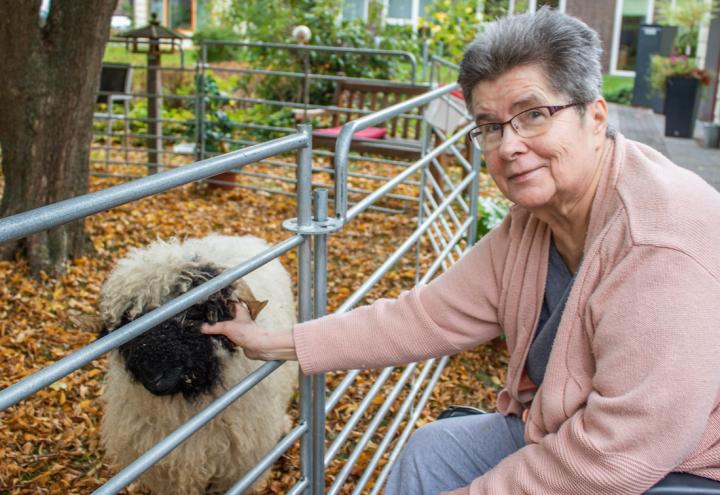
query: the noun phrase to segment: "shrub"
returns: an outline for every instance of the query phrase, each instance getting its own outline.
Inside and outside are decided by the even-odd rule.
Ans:
[[[193,36],[193,42],[198,45],[205,41],[235,41],[239,40],[238,34],[231,29],[219,27],[207,27],[195,32]],[[241,48],[236,46],[224,44],[211,44],[207,46],[207,62],[217,62],[231,60],[236,60],[239,56]]]

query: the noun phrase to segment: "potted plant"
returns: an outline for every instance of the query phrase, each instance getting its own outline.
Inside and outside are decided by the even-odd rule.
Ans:
[[[650,77],[650,86],[656,91],[664,95],[665,135],[677,137],[692,137],[700,98],[700,87],[710,83],[710,74],[705,70],[697,67],[695,59],[684,55],[677,55],[673,52],[669,58],[654,54],[651,58]]]

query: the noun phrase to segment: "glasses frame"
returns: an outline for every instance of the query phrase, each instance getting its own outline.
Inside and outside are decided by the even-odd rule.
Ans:
[[[516,114],[505,122],[490,122],[478,125],[469,131],[469,136],[472,141],[484,148],[480,131],[483,127],[491,125],[493,126],[498,125],[500,126],[500,139],[504,136],[505,125],[510,124],[510,126],[518,136],[528,138],[522,135],[513,124],[512,121],[522,114],[535,110],[543,109],[547,109],[551,117],[561,110],[575,106],[580,106],[585,104],[581,102],[575,102],[564,105],[546,105],[534,107],[524,110]],[[533,137],[535,137],[544,134],[544,132]]]

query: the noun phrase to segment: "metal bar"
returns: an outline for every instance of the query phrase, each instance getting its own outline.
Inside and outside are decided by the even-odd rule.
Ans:
[[[328,495],[334,495],[338,493],[357,460],[374,434],[392,404],[396,399],[402,390],[412,374],[417,364],[413,363],[406,367],[398,381],[372,419],[365,432],[357,443],[342,470],[336,477],[334,483],[328,491]]]
[[[260,160],[276,154],[296,149],[310,142],[310,134],[298,133],[199,162],[163,172],[131,182],[66,200],[8,217],[0,220],[0,243],[11,241],[60,225],[136,200],[191,182],[207,178],[240,166]]]
[[[434,359],[429,359],[423,366],[419,375],[413,384],[407,396],[403,401],[391,424],[383,434],[383,439],[376,449],[371,459],[362,476],[358,481],[351,495],[361,495],[362,491],[366,485],[382,456],[393,438],[403,419],[413,402],[423,383],[434,363]]]
[[[336,209],[336,216],[347,222],[356,216],[382,196],[388,191],[404,181],[403,180],[419,170],[441,153],[449,146],[456,141],[468,130],[473,127],[469,125],[455,135],[448,141],[437,147],[430,153],[420,159],[394,178],[378,189],[351,209],[347,210],[347,196],[348,190],[346,169],[342,174],[343,176],[340,183],[338,177],[338,169],[336,166],[336,185],[335,190],[336,198],[336,208],[343,206],[345,214],[342,217]],[[338,199],[337,194],[343,194],[344,198]],[[342,187],[338,186],[342,183]]]
[[[439,218],[439,222],[448,236],[452,236],[452,231],[447,221],[442,214]],[[454,218],[453,222],[455,227],[459,228],[461,224],[460,220],[454,214],[452,207],[448,207],[447,212],[451,218],[451,220]],[[435,199],[430,195],[428,199],[431,204],[437,209],[437,203]],[[441,237],[443,241],[445,240],[439,231],[439,227],[435,223],[434,228],[436,233]],[[462,254],[459,250],[457,254]]]
[[[314,375],[312,386],[313,392],[311,432],[312,436],[312,462],[313,470],[311,494],[316,495],[323,495],[325,486],[324,478],[325,468],[324,460],[325,442],[325,388],[326,382],[324,374]],[[326,314],[327,309],[327,234],[316,234],[314,238],[314,289],[315,317],[319,318]],[[328,218],[328,189],[318,189],[314,193],[315,222],[325,222]]]
[[[225,271],[221,274],[120,328],[49,366],[18,381],[0,392],[0,411],[9,407],[104,354],[141,334],[225,287],[241,277],[301,244],[302,236],[293,236],[251,259]]]
[[[385,262],[349,297],[345,301],[336,312],[341,313],[348,310],[352,307],[367,293],[377,280],[397,262],[414,243],[417,239],[434,221],[437,217],[456,197],[473,177],[470,175],[460,183],[461,188],[455,191],[440,205],[439,209],[434,212],[425,220],[421,226],[417,228]]]
[[[296,183],[296,180],[291,178],[281,176],[277,176],[269,174],[241,171],[243,172],[238,172],[238,175],[246,176],[256,178],[261,178],[274,180],[286,183]],[[385,197],[394,199],[398,199],[406,201],[414,202],[418,201],[416,197],[397,194],[386,194]],[[369,190],[356,188],[349,188],[347,192],[362,194],[373,192]],[[315,186],[325,186],[325,183],[318,182],[312,184]]]
[[[472,224],[472,218],[468,218],[464,223],[462,227],[453,237],[448,244],[438,255],[433,263],[428,269],[422,280],[431,277],[443,262],[450,254],[453,248],[459,241],[462,237],[465,229],[469,228]]]
[[[478,205],[479,184],[481,160],[480,157],[480,151],[476,146],[472,146],[471,155],[472,167],[472,171],[475,175],[475,178],[471,184],[470,189],[470,216],[472,221],[468,229],[468,245],[470,246],[474,245],[477,240]]]
[[[214,44],[219,45],[225,45],[284,49],[302,51],[313,51],[339,53],[346,53],[364,55],[385,55],[396,56],[408,59],[411,66],[411,80],[415,82],[417,63],[415,57],[411,52],[398,50],[390,50],[359,48],[334,46],[291,44],[257,42],[245,42],[241,41],[231,42],[224,41],[204,40],[203,46]]]
[[[201,44],[201,63],[195,65],[198,72],[196,79],[197,105],[195,109],[197,121],[196,130],[196,144],[195,151],[197,160],[201,160],[205,158],[205,147],[206,143],[205,136],[205,126],[206,122],[205,115],[206,108],[205,107],[205,64],[207,60],[207,45]]]
[[[312,226],[312,212],[311,208],[312,198],[312,156],[311,137],[312,129],[309,124],[298,125],[298,132],[309,138],[306,146],[298,150],[297,157],[298,166],[296,170],[297,218],[298,227]],[[303,242],[298,248],[298,298],[299,314],[298,321],[303,322],[312,318],[312,268],[311,235],[303,234]],[[303,477],[309,480],[309,485],[305,492],[309,494],[313,484],[313,475],[312,440],[309,429],[301,440],[300,450],[301,472]],[[312,377],[300,373],[300,420],[310,425],[312,421]]]
[[[443,58],[436,55],[432,55],[431,57],[431,61],[438,64],[439,65],[447,67],[452,69],[459,70],[459,65],[455,63],[449,61]]]
[[[433,159],[431,166],[434,166],[438,171],[445,182],[449,185],[451,190],[456,188],[456,186],[452,179],[448,176],[446,172],[437,159]],[[458,203],[463,209],[468,214],[469,208],[463,197],[461,195],[458,199]],[[433,180],[437,186],[437,191],[442,192],[443,191],[442,187],[433,177]]]
[[[429,229],[427,233],[428,234],[428,238],[436,254],[439,255],[442,251],[438,242],[436,239],[437,233],[433,229]],[[449,265],[444,261],[443,264],[443,269],[447,269]]]
[[[386,121],[404,112],[424,105],[435,99],[451,92],[458,88],[457,83],[432,90],[426,93],[347,123],[342,127],[336,141],[335,154],[335,215],[345,223],[347,215],[347,166],[348,156],[353,134],[361,130]],[[463,129],[463,134],[468,130]]]
[[[296,483],[287,493],[287,495],[298,495],[305,492],[305,491],[308,487],[309,483],[307,479],[305,478],[301,478],[301,480]]]
[[[298,439],[307,432],[308,428],[307,423],[301,423],[293,429],[293,430],[283,437],[273,449],[260,459],[256,465],[250,470],[227,491],[225,495],[241,495],[246,492],[259,477],[268,469],[272,466],[274,462],[282,456]],[[229,462],[233,462],[230,458]]]
[[[423,393],[411,417],[406,424],[406,426],[396,444],[390,457],[377,479],[370,495],[377,495],[380,491],[386,478],[409,436],[410,432],[414,429],[414,425],[422,411],[424,405],[428,400],[433,389],[440,377],[442,372],[447,364],[449,357],[446,356],[441,359]]]
[[[263,379],[282,365],[283,361],[273,361],[264,364],[259,368],[251,373],[243,380],[198,413],[123,469],[103,485],[93,492],[93,495],[110,495],[115,494],[140,476],[184,441],[219,414]]]
[[[360,403],[335,439],[327,450],[324,461],[325,466],[329,465],[335,457],[342,445],[347,439],[356,425],[370,406],[377,395],[394,370],[394,367],[386,367],[374,381],[372,386],[365,395]]]
[[[281,71],[265,69],[242,68],[222,67],[209,65],[205,66],[214,72],[250,74],[295,78],[300,78],[304,77],[303,72]],[[318,80],[341,81],[339,80],[357,83],[385,83],[391,85],[394,83],[386,79],[364,78],[337,76],[326,74],[314,73],[310,72],[308,75],[310,79]],[[410,83],[419,86],[425,86],[425,83],[415,83],[411,81]]]
[[[422,223],[424,198],[425,193],[426,175],[428,172],[428,167],[427,164],[422,167],[421,174],[419,191],[418,206],[417,223],[418,227]],[[422,149],[421,156],[424,157],[427,153],[430,144],[431,126],[427,121],[423,120],[421,125],[422,133]],[[416,250],[415,255],[416,259],[415,266],[415,283],[417,284],[420,265],[420,237],[416,243]],[[423,46],[424,71],[427,69],[428,43],[425,39]]]
[[[342,381],[333,391],[330,395],[326,402],[325,411],[326,415],[334,408],[342,397],[342,395],[349,387],[355,379],[359,374],[361,370],[353,370],[348,372],[344,379]]]

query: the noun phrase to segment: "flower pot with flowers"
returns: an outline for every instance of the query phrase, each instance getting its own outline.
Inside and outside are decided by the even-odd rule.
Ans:
[[[697,67],[695,59],[686,56],[673,54],[669,57],[655,55],[651,57],[650,84],[654,90],[664,95],[665,135],[677,137],[692,137],[700,98],[700,87],[710,84],[710,74],[705,70]]]

